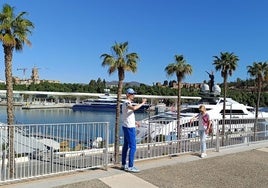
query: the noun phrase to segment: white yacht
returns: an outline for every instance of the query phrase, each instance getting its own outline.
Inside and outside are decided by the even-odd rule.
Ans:
[[[199,106],[202,104],[206,106],[207,112],[210,116],[213,121],[213,129],[215,135],[216,127],[216,121],[220,125],[222,125],[223,105],[224,99],[221,97],[219,97],[220,92],[220,88],[218,86],[214,86],[213,93],[208,92],[208,87],[205,83],[202,88],[202,92],[201,99],[194,104],[183,105],[183,106],[180,112],[180,129],[182,138],[190,138],[194,137],[198,135],[198,121],[190,123],[190,119],[195,116],[199,113]],[[137,140],[145,140],[149,138],[149,131],[150,133],[150,138],[157,141],[161,137],[166,137],[166,139],[175,139],[177,134],[177,111],[168,111],[145,119],[141,121],[141,126],[137,130]],[[255,113],[254,108],[240,103],[230,98],[226,98],[225,121],[225,131],[232,132],[239,132],[254,128],[255,118]],[[268,112],[259,112],[258,119],[259,122],[267,122],[264,124],[268,124]],[[220,126],[220,132],[222,127]]]

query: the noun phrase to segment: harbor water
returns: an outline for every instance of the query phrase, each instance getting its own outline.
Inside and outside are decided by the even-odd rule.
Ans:
[[[110,124],[109,128],[110,142],[114,142],[114,137],[115,119],[116,115],[115,112],[89,111],[74,111],[70,108],[57,108],[35,109],[23,109],[17,105],[14,109],[14,120],[15,124],[24,125],[28,125],[32,124],[42,126],[42,124],[59,124],[63,123],[70,124],[80,123],[97,122],[105,122]],[[0,122],[5,123],[7,122],[7,114],[5,106],[0,106]],[[139,121],[152,115],[147,112],[142,113],[135,113],[136,120]],[[120,121],[120,138],[123,134],[121,127],[122,121]],[[262,110],[267,110],[267,106],[266,108],[262,108]],[[71,126],[70,128],[70,133],[71,132]],[[81,139],[83,137],[80,135]],[[94,136],[90,136],[94,138]]]
[[[110,122],[110,129],[112,136],[115,125],[115,119],[116,115],[115,112],[89,111],[74,111],[70,108],[63,108],[33,109],[27,110],[20,107],[14,107],[14,122],[17,124],[48,124],[67,123],[71,123],[94,122]],[[0,106],[0,122],[5,123],[7,122],[7,114],[5,106]],[[143,119],[149,116],[149,114],[145,112],[146,113],[135,113],[136,119],[138,121]],[[122,134],[122,130],[120,127],[120,137]],[[120,124],[121,127],[121,121]]]

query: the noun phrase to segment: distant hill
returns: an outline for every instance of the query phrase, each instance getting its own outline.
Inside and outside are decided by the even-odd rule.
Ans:
[[[130,81],[132,82],[125,82],[123,83],[124,85],[135,86],[139,87],[141,83],[134,81]],[[118,85],[118,81],[109,81],[111,82],[107,81],[106,80],[106,85],[109,86],[117,86]]]

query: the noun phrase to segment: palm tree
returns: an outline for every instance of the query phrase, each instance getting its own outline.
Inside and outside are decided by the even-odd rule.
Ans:
[[[168,65],[165,69],[166,72],[168,76],[172,76],[175,72],[177,79],[178,86],[177,99],[177,131],[178,141],[181,137],[180,132],[180,117],[181,99],[181,83],[184,78],[185,78],[186,74],[192,74],[192,69],[191,65],[186,63],[186,61],[183,56],[184,55],[175,55],[175,63],[172,63]]]
[[[5,71],[6,85],[7,109],[7,113],[8,133],[8,138],[9,160],[9,168],[10,178],[14,177],[14,136],[14,130],[13,123],[14,125],[13,102],[13,93],[12,72],[12,61],[14,48],[17,51],[22,51],[24,43],[31,45],[30,41],[27,39],[27,35],[32,33],[31,31],[34,27],[33,23],[29,20],[24,18],[25,12],[18,13],[17,17],[14,13],[14,8],[7,4],[4,4],[2,10],[0,13],[0,40],[2,44],[4,51]]]
[[[123,42],[125,43],[115,43],[115,44],[112,48],[112,55],[107,54],[103,54],[102,53],[101,58],[103,58],[102,66],[109,66],[108,72],[109,74],[110,75],[116,71],[118,71],[118,80],[119,78],[118,86],[117,97],[116,118],[115,131],[114,158],[115,164],[119,164],[119,134],[120,112],[120,101],[122,93],[123,83],[124,78],[125,80],[125,71],[130,71],[134,73],[137,71],[137,63],[139,59],[138,54],[136,53],[128,53],[128,42]]]
[[[254,133],[254,140],[256,140],[256,132],[258,117],[258,113],[259,109],[260,99],[261,91],[263,83],[268,81],[268,66],[267,62],[253,62],[253,65],[251,66],[247,66],[248,70],[248,74],[249,73],[251,77],[255,77],[257,82],[257,99],[255,116]]]
[[[223,136],[225,132],[225,117],[226,101],[227,87],[227,83],[228,75],[231,76],[232,76],[233,71],[235,71],[237,66],[237,62],[239,61],[238,57],[233,53],[224,52],[221,52],[219,57],[217,56],[212,56],[215,58],[214,61],[213,65],[215,65],[215,67],[216,71],[221,70],[221,76],[223,77],[224,89],[224,93],[223,112],[223,121],[222,130],[222,134]],[[224,145],[224,136],[222,138],[222,145]]]

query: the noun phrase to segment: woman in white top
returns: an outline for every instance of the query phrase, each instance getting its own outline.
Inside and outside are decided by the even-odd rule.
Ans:
[[[201,158],[203,158],[207,156],[206,151],[206,137],[208,134],[211,127],[211,122],[209,114],[206,111],[206,109],[204,105],[200,105],[199,108],[200,113],[196,116],[191,119],[191,122],[196,119],[198,119],[198,130],[200,138],[200,144],[201,154]]]

